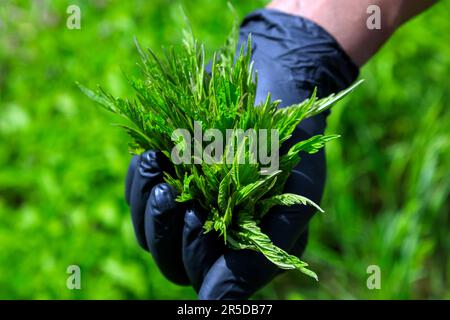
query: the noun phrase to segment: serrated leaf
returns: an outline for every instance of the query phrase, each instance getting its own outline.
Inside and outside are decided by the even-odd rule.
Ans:
[[[296,194],[288,193],[284,193],[286,194],[277,195],[267,199],[263,200],[257,205],[258,209],[258,213],[261,217],[265,215],[271,208],[277,205],[286,206],[290,207],[291,206],[300,204],[305,205],[309,205],[315,207],[319,211],[323,213],[324,212],[316,203],[309,199],[305,197]]]
[[[231,180],[231,174],[229,173],[225,175],[224,179],[220,182],[218,196],[218,205],[220,210],[224,212],[225,211],[227,207],[227,203],[229,196],[230,196],[229,191]]]
[[[271,174],[266,176],[262,179],[255,182],[247,185],[238,189],[237,194],[236,204],[239,205],[245,200],[252,196],[253,194],[260,193],[260,196],[270,191],[270,185],[274,186],[273,185],[273,181],[282,171],[276,171]]]
[[[308,264],[302,261],[297,257],[289,254],[280,248],[274,245],[268,236],[262,232],[256,222],[247,216],[240,220],[240,231],[232,234],[233,239],[243,239],[246,248],[255,250],[261,252],[264,256],[281,269],[290,270],[295,269],[313,278],[318,281],[317,274],[307,268]],[[245,243],[253,244],[253,246],[246,244]]]

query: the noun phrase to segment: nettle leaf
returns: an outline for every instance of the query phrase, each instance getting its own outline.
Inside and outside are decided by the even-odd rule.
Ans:
[[[118,126],[124,129],[132,138],[134,143],[141,146],[145,150],[149,148],[152,143],[150,139],[143,133],[138,129],[126,125],[120,124],[115,124]]]
[[[218,190],[220,185],[219,175],[217,170],[217,166],[211,165],[207,165],[203,164],[202,167],[203,174],[206,178],[207,182],[208,185],[211,190]]]
[[[193,193],[191,192],[190,185],[193,179],[194,179],[194,175],[189,175],[186,173],[184,177],[183,183],[182,190],[181,194],[176,198],[176,201],[180,202],[184,202],[188,201],[193,200]]]
[[[235,206],[236,198],[236,194],[233,194],[228,200],[227,206],[225,210],[225,213],[222,220],[223,220],[222,230],[221,230],[224,237],[224,240],[226,243],[228,234],[227,230],[228,228],[231,223],[233,215],[233,210]]]
[[[220,219],[220,215],[217,209],[216,208],[212,208],[209,217],[205,222],[203,226],[204,232],[205,234],[214,230],[215,225],[215,221],[216,221]]]
[[[238,146],[237,151],[234,156],[234,158],[231,170],[231,176],[237,189],[238,188],[239,188],[241,184],[240,179],[240,164],[244,161],[240,161],[244,158],[245,147],[247,139],[244,139]]]
[[[292,147],[291,148],[288,153],[290,155],[298,154],[298,153],[303,151],[312,154],[317,152],[324,147],[327,142],[334,140],[340,137],[339,135],[317,135],[312,137],[307,140],[299,142]]]
[[[178,193],[182,193],[183,189],[183,185],[182,181],[177,178],[172,177],[169,173],[165,172],[164,173],[164,178],[165,182],[169,184],[173,187],[175,188],[175,189]]]
[[[146,150],[139,144],[133,141],[132,141],[130,142],[129,143],[129,153],[135,155],[139,155],[145,152]]]
[[[342,99],[350,93],[357,87],[362,83],[365,81],[363,80],[359,80],[359,81],[355,83],[347,89],[346,89],[342,91],[337,94],[332,94],[328,97],[317,100],[307,113],[306,117],[311,117],[323,112]]]
[[[287,193],[285,194],[277,195],[270,198],[265,199],[261,201],[257,204],[257,210],[260,217],[264,216],[271,208],[277,205],[286,206],[290,207],[291,206],[300,204],[305,205],[310,205],[314,207],[319,211],[323,213],[324,212],[316,203],[309,199],[305,197],[295,194]]]
[[[218,200],[218,205],[220,210],[224,212],[226,210],[227,206],[227,201],[230,195],[231,175],[231,173],[228,173],[220,183],[219,187]]]
[[[274,119],[278,120],[277,127],[279,131],[280,143],[284,142],[290,138],[293,132],[298,125],[308,114],[313,107],[316,97],[317,90],[315,89],[312,94],[310,98],[298,104],[283,108],[278,109],[274,116]]]
[[[268,236],[262,232],[256,221],[247,215],[244,215],[239,222],[239,231],[232,233],[231,237],[234,239],[242,239],[243,244],[241,245],[247,249],[250,249],[261,252],[264,256],[281,269],[290,270],[295,269],[313,278],[318,281],[318,276],[312,271],[307,268],[308,264],[302,261],[297,257],[289,254],[280,248],[274,245]],[[239,244],[234,248],[240,248]],[[238,240],[236,241],[239,243],[242,241]]]
[[[108,94],[99,87],[97,91],[98,92],[95,92],[89,89],[78,83],[77,84],[78,86],[83,93],[92,100],[96,102],[107,110],[114,113],[117,113],[116,104],[115,105],[115,100],[112,96]]]

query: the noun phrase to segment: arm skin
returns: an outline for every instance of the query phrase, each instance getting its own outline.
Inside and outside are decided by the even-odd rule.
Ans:
[[[373,56],[399,27],[407,21],[425,10],[437,2],[434,0],[321,0],[274,0],[266,8],[278,10],[286,13],[305,17],[319,24],[333,36],[357,65],[362,66]],[[366,21],[370,15],[366,9],[371,5],[376,5],[380,7],[381,11],[381,30],[371,30],[366,27]]]

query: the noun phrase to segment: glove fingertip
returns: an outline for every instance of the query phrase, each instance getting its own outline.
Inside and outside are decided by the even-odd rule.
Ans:
[[[141,176],[149,179],[153,179],[158,177],[162,175],[161,160],[160,151],[148,150],[141,155],[140,158],[139,173],[140,171]]]
[[[166,183],[160,183],[155,186],[152,190],[150,194],[149,200],[152,214],[158,215],[166,212],[173,209],[177,206],[176,197],[176,190],[170,185]]]

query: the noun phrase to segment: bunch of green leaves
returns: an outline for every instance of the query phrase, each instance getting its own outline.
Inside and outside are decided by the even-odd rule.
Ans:
[[[184,30],[183,46],[165,49],[162,58],[150,50],[144,50],[136,43],[141,59],[142,77],[128,79],[137,94],[133,99],[116,98],[99,87],[95,92],[80,86],[84,93],[108,110],[125,118],[128,123],[121,125],[131,136],[130,150],[134,155],[150,149],[162,151],[170,160],[172,150],[178,146],[204,148],[204,142],[195,140],[194,122],[202,123],[202,130],[213,129],[219,130],[225,137],[227,129],[256,129],[277,130],[280,145],[286,142],[301,121],[320,113],[354,89],[357,84],[339,94],[318,100],[315,90],[310,98],[300,103],[284,108],[278,108],[280,101],[273,101],[269,93],[264,103],[254,105],[257,85],[257,72],[253,70],[250,36],[247,45],[237,50],[237,27],[235,26],[222,49],[213,55],[210,72],[206,71],[204,47],[196,41],[191,29]],[[307,263],[275,246],[267,235],[262,232],[259,226],[260,221],[273,206],[311,205],[322,211],[313,201],[296,194],[282,194],[284,185],[292,170],[300,161],[299,152],[316,153],[326,142],[336,139],[338,135],[317,135],[293,145],[288,152],[280,157],[279,170],[267,174],[261,174],[262,165],[256,161],[251,146],[253,142],[248,138],[224,146],[225,151],[216,162],[192,161],[188,164],[175,165],[174,173],[165,175],[165,180],[179,191],[178,202],[194,201],[210,214],[204,225],[205,232],[216,231],[231,248],[255,250],[262,253],[272,262],[282,269],[296,269],[316,279],[317,275],[307,268]],[[182,137],[174,137],[173,133],[179,128],[188,130],[194,138],[186,142]],[[230,152],[234,157],[232,163],[226,160]],[[239,161],[243,157],[246,161]]]

